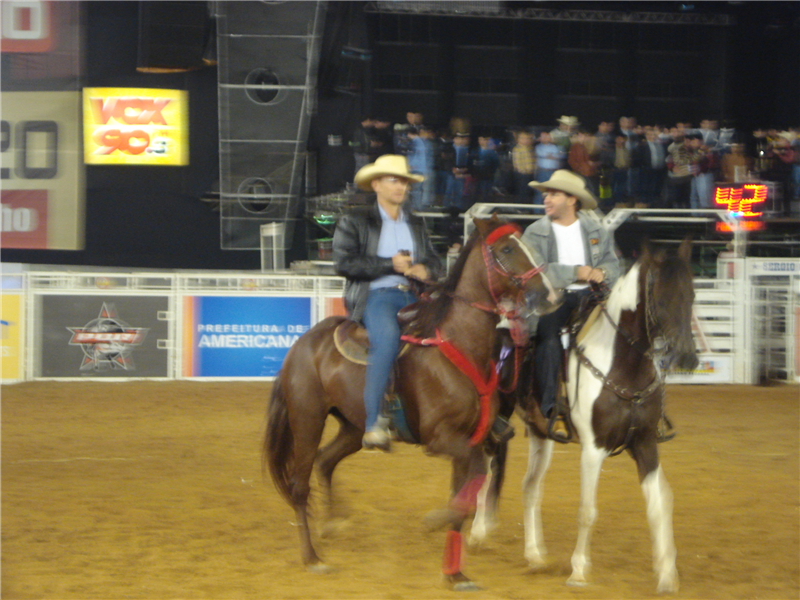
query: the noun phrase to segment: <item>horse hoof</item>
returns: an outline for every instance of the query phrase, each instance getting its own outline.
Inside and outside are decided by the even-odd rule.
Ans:
[[[532,559],[528,559],[528,573],[539,573],[547,571],[552,565],[551,561],[549,559],[542,557],[536,557]]]
[[[568,586],[577,587],[584,587],[588,585],[586,578],[571,576],[566,583]]]
[[[463,573],[460,572],[453,575],[444,575],[444,582],[446,587],[453,591],[464,592],[476,591],[480,590],[479,586],[467,578]]]
[[[319,574],[328,574],[333,572],[333,568],[328,565],[324,563],[319,562],[319,563],[312,564],[307,566],[307,570],[312,573]]]
[[[463,581],[465,582],[460,582],[453,585],[452,590],[458,592],[465,592],[480,591],[481,588],[478,585],[471,581]]]
[[[675,576],[666,577],[660,580],[657,589],[657,594],[666,594],[677,593],[679,589],[679,580],[676,574]]]

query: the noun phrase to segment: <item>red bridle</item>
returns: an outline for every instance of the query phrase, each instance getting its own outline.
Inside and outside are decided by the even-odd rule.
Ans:
[[[489,233],[483,241],[482,250],[484,261],[487,271],[487,276],[489,284],[489,288],[495,307],[489,308],[489,312],[494,312],[508,318],[518,317],[515,310],[510,313],[501,309],[500,302],[495,288],[493,275],[496,274],[511,280],[520,291],[515,301],[519,303],[520,296],[524,295],[524,286],[527,281],[544,271],[544,267],[535,267],[519,275],[513,274],[503,262],[494,252],[492,247],[497,241],[506,236],[511,235],[519,238],[521,234],[520,228],[513,224],[504,224]],[[484,311],[488,308],[472,303],[472,305]]]

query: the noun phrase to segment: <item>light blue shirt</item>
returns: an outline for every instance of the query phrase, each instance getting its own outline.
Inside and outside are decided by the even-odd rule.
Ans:
[[[420,137],[412,138],[412,151],[407,157],[409,170],[413,173],[428,175],[431,171],[433,167],[433,153],[428,151],[430,144]]]
[[[559,147],[554,144],[539,143],[535,148],[535,152],[537,159],[537,168],[547,170],[558,170],[561,166],[561,162],[564,157],[564,152],[559,149]]]
[[[410,251],[413,261],[415,257],[415,252],[413,237],[404,211],[401,209],[398,220],[393,220],[379,203],[378,207],[382,220],[382,227],[376,256],[383,258],[391,258],[402,250]],[[395,273],[377,278],[370,283],[369,289],[392,287],[399,285],[409,285],[407,277]]]

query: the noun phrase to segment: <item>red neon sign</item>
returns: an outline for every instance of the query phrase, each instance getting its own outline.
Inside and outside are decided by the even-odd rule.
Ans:
[[[766,224],[762,221],[738,221],[737,227],[739,231],[760,231],[766,229]],[[717,222],[715,228],[717,232],[729,233],[733,231],[732,225],[722,222]]]
[[[723,206],[729,211],[741,217],[754,217],[761,216],[763,212],[754,212],[752,209],[753,205],[766,202],[768,194],[768,186],[761,184],[744,184],[735,186],[718,186],[715,191],[714,202],[716,205]]]

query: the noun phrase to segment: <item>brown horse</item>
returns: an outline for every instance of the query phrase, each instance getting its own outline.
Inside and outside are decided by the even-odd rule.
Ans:
[[[429,453],[452,456],[452,506],[456,507],[447,538],[444,573],[447,582],[455,588],[470,588],[471,582],[460,571],[460,530],[469,510],[474,509],[475,497],[487,464],[482,442],[488,422],[492,423],[498,412],[497,392],[488,382],[496,381],[492,356],[496,327],[509,296],[541,313],[555,309],[560,299],[525,246],[520,242],[518,229],[495,218],[475,220],[476,228],[446,280],[431,290],[427,301],[418,303],[417,315],[405,331],[420,339],[447,341],[446,345],[409,345],[399,358],[394,391],[404,402],[408,429]],[[316,461],[320,484],[332,506],[332,474],[339,461],[360,449],[366,415],[363,402],[365,367],[345,358],[335,345],[334,332],[344,318],[330,317],[317,324],[298,340],[288,353],[273,387],[262,454],[276,486],[295,510],[300,536],[302,561],[313,570],[326,570],[311,543],[307,514],[310,475]],[[341,423],[336,437],[323,448],[318,449],[327,415],[331,414]],[[460,356],[461,369],[448,357],[454,352]],[[475,376],[488,384],[476,388]],[[473,378],[464,374],[471,366]]]
[[[660,465],[657,446],[665,392],[661,370],[672,365],[685,369],[694,369],[698,362],[691,326],[694,291],[690,261],[691,244],[685,239],[675,256],[652,254],[646,248],[640,259],[614,287],[596,320],[588,322],[585,331],[577,340],[573,337],[568,356],[567,394],[572,422],[581,442],[581,493],[578,541],[572,557],[572,573],[568,581],[569,585],[585,585],[590,568],[589,541],[596,516],[595,495],[601,467],[605,458],[627,450],[636,463],[645,500],[653,545],[653,565],[660,593],[677,591],[679,585],[672,528],[672,493]],[[539,410],[532,361],[525,360],[516,392],[503,400],[514,403],[528,430],[529,452],[528,469],[523,481],[525,556],[533,568],[540,568],[547,561],[540,515],[543,481],[552,456],[553,441],[546,438],[547,424]],[[493,524],[504,466],[505,448],[501,446],[479,499],[470,537],[470,544],[481,545]]]

